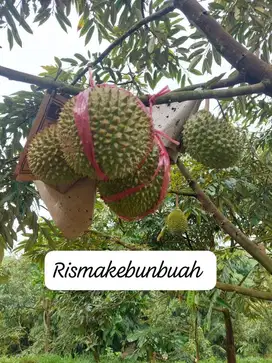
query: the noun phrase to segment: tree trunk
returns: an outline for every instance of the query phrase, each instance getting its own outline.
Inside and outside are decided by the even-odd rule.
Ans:
[[[45,339],[44,350],[47,354],[50,350],[51,338],[51,310],[50,312],[51,307],[51,303],[50,299],[46,298],[45,298],[43,302],[44,313],[43,314],[44,325],[45,333]]]
[[[100,356],[97,350],[94,350],[93,353],[94,359],[96,363],[99,363],[100,361]]]
[[[224,319],[225,319],[226,335],[226,344],[227,358],[227,362],[230,363],[236,363],[236,354],[234,341],[233,330],[232,326],[231,317],[228,309],[223,309]]]
[[[195,340],[196,352],[196,356],[195,363],[198,363],[200,359],[199,345],[198,334],[198,312],[196,309],[195,325]]]

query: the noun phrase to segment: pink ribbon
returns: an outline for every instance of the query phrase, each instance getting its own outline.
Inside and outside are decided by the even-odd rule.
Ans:
[[[165,94],[169,93],[170,91],[169,87],[167,86],[166,86],[157,93],[153,95],[149,96],[149,109],[151,115],[152,113],[152,108],[157,98],[164,95]]]
[[[84,91],[80,93],[76,96],[76,100],[74,108],[74,118],[80,140],[82,141],[83,150],[92,167],[94,168],[99,178],[104,181],[109,180],[108,176],[101,170],[95,158],[95,153],[93,139],[91,130],[90,125],[88,108],[88,104],[89,92],[91,92],[90,87]]]

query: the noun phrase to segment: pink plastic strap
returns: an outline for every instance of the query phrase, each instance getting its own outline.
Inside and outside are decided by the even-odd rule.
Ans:
[[[139,191],[151,183],[155,178],[158,174],[163,165],[161,147],[158,141],[156,140],[155,140],[158,145],[160,149],[160,153],[159,162],[157,167],[152,177],[147,184],[141,184],[135,187],[129,188],[121,192],[110,196],[105,196],[101,198],[106,202],[113,202],[118,201],[126,197]]]
[[[164,199],[167,193],[168,187],[170,180],[170,161],[169,156],[165,148],[163,143],[158,135],[155,134],[155,141],[158,145],[160,149],[160,154],[159,163],[157,168],[152,178],[147,185],[142,184],[133,188],[130,188],[120,193],[107,197],[103,197],[104,202],[111,202],[120,200],[130,195],[139,191],[143,188],[151,183],[158,174],[163,167],[164,169],[164,174],[163,181],[161,189],[160,197],[155,206],[141,215],[136,217],[131,218],[126,216],[118,215],[121,219],[128,221],[137,220],[141,219],[150,214],[155,212],[160,204]]]
[[[80,140],[82,141],[83,149],[84,153],[88,159],[90,163],[95,170],[98,177],[102,180],[108,180],[107,176],[100,168],[95,158],[95,153],[89,117],[88,106],[89,92],[91,92],[91,89],[87,89],[76,96],[76,100],[74,108],[74,118]]]
[[[158,140],[160,144],[162,152],[162,157],[164,170],[164,174],[163,181],[161,189],[160,197],[156,204],[150,209],[146,211],[146,212],[139,216],[131,218],[126,216],[118,215],[121,219],[128,221],[139,220],[153,213],[157,210],[159,206],[165,198],[166,195],[168,190],[168,186],[170,181],[170,160],[167,152],[161,140]]]
[[[156,94],[149,96],[149,102],[150,114],[152,114],[152,108],[157,98],[164,95],[165,94],[169,93],[171,91],[168,86],[166,86],[162,89]]]
[[[178,141],[173,139],[168,135],[162,131],[161,130],[157,130],[156,128],[155,133],[160,135],[162,136],[171,142],[177,145],[180,145],[180,141],[179,143]]]

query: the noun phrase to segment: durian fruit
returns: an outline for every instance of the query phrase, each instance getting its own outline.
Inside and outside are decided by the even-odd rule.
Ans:
[[[178,208],[177,208],[171,212],[167,217],[166,224],[168,231],[172,234],[180,234],[185,233],[188,228],[188,224],[187,219],[183,212]]]
[[[151,213],[157,208],[162,200],[162,188],[165,180],[164,178],[168,178],[166,182],[169,182],[169,176],[165,175],[164,165],[162,164],[154,179],[153,178],[158,168],[159,156],[159,150],[158,145],[154,145],[152,153],[148,157],[144,165],[133,175],[123,179],[118,179],[111,181],[101,182],[97,185],[101,196],[110,209],[120,217],[129,220],[137,219],[141,216],[146,215],[150,212]],[[146,184],[142,189],[115,201],[107,201],[106,198],[126,191],[130,188],[134,188],[142,184]],[[165,189],[163,193],[167,193],[167,185]]]
[[[27,156],[29,167],[32,173],[40,180],[48,184],[56,184],[70,182],[79,178],[70,167],[66,163],[60,148],[58,137],[58,124],[54,124],[46,128],[34,136],[28,148],[28,152]]]
[[[176,164],[175,164],[171,166],[171,176],[170,187],[171,191],[178,191],[186,187],[186,185],[183,178],[181,173]]]
[[[236,164],[240,157],[242,152],[243,144],[242,137],[240,131],[227,121],[223,119],[217,119],[209,112],[205,110],[201,110],[188,119],[184,126],[183,137],[183,143],[187,152],[190,156],[204,165],[211,168],[221,169],[230,167]]]
[[[95,160],[105,175],[111,179],[123,178],[134,173],[152,149],[153,137],[153,129],[151,117],[140,100],[139,100],[128,91],[107,85],[96,86],[90,91],[89,96],[88,103],[90,126],[94,148]],[[75,103],[75,98],[71,98],[64,106],[59,118],[60,144],[66,161],[75,172],[93,178],[99,179],[89,161],[84,153],[83,148],[74,119],[73,111]]]

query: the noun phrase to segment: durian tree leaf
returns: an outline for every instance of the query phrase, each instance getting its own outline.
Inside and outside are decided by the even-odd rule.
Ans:
[[[59,17],[67,26],[72,27],[72,25],[70,21],[66,15],[61,11],[58,11],[57,13]]]
[[[76,53],[73,55],[80,60],[83,64],[87,64],[88,62],[88,61],[82,54]]]
[[[11,0],[6,0],[6,4],[8,9],[10,12],[19,23],[28,33],[33,34],[33,32],[29,25],[26,22],[24,18],[24,17],[21,16],[14,5],[13,4]]]
[[[95,28],[94,26],[91,26],[86,35],[85,40],[85,45],[87,45],[90,41],[92,38]]]
[[[219,52],[217,51],[215,47],[212,47],[213,55],[213,57],[216,63],[220,66],[221,66],[221,56]]]
[[[36,22],[41,22],[45,19],[48,20],[51,14],[51,9],[49,8],[46,9],[42,9],[44,10],[40,9],[42,10],[37,14],[33,21]],[[41,23],[40,24],[41,26]]]
[[[22,41],[17,30],[17,28],[13,28],[15,29],[12,29],[12,33],[15,40],[17,44],[21,47],[22,47]]]
[[[65,23],[62,19],[58,13],[56,13],[55,16],[59,24],[63,30],[67,33],[67,29]]]
[[[202,55],[198,55],[194,57],[190,63],[189,68],[190,71],[195,70],[195,66],[199,63],[202,58]]]
[[[10,51],[13,47],[13,36],[12,32],[8,27],[7,31],[7,35],[10,49]]]
[[[153,53],[155,46],[155,37],[153,37],[149,40],[148,44],[148,48],[147,48],[149,53]]]

